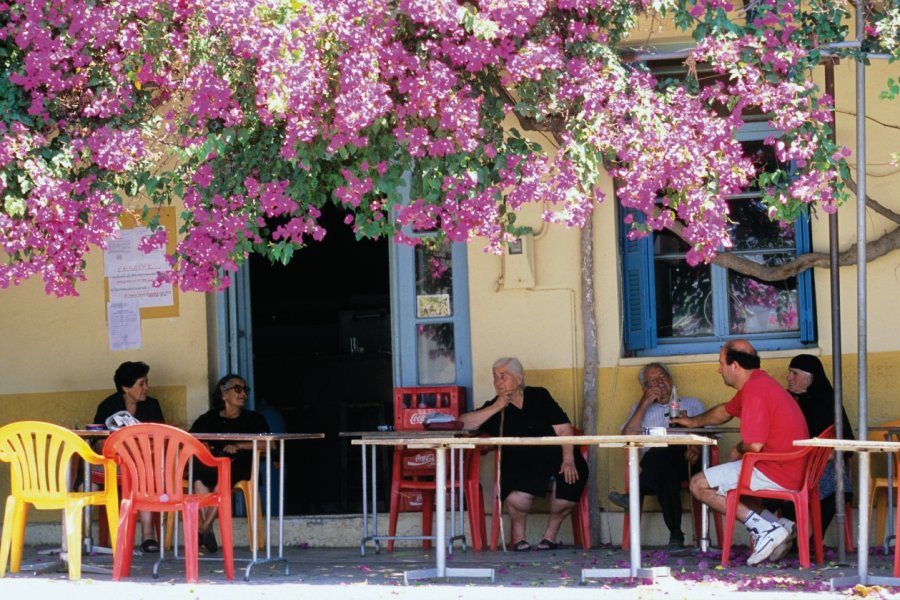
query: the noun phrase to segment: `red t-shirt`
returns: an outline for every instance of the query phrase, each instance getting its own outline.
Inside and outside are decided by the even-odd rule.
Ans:
[[[774,379],[763,370],[758,369],[753,371],[749,380],[725,406],[727,413],[741,419],[740,430],[744,444],[763,443],[762,453],[794,452],[799,449],[792,444],[794,440],[810,438],[805,418],[795,399]],[[774,461],[757,463],[757,468],[769,478],[786,489],[800,489],[804,476],[802,459],[786,462]]]

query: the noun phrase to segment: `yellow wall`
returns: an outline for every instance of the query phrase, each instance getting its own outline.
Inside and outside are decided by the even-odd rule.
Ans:
[[[177,310],[162,318],[141,319],[142,349],[116,352],[109,351],[102,252],[95,249],[87,258],[87,281],[77,284],[78,297],[63,299],[45,295],[41,280],[33,279],[0,292],[0,407],[0,424],[28,416],[68,425],[88,423],[97,404],[114,390],[113,373],[123,361],[143,361],[150,365],[150,395],[161,399],[167,420],[183,427],[207,409],[209,391],[206,295],[197,293],[179,294]]]

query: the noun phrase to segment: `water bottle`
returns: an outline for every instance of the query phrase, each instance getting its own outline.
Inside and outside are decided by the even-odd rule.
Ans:
[[[668,405],[668,415],[670,420],[681,416],[681,410],[679,398],[676,390],[673,385],[670,399]],[[672,424],[670,423],[669,427],[678,427],[678,425]]]

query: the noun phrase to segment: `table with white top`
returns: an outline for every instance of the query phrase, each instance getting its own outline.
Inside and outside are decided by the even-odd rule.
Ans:
[[[381,542],[392,540],[424,540],[435,541],[436,535],[384,535],[379,532],[377,507],[378,485],[377,448],[385,446],[408,446],[409,439],[419,441],[437,438],[458,437],[470,437],[475,432],[468,430],[391,430],[387,431],[365,431],[339,432],[340,437],[365,439],[369,443],[361,444],[362,474],[362,509],[363,533],[360,543],[360,553],[364,557],[367,544],[374,543],[376,554],[380,552]],[[467,548],[464,532],[464,486],[459,486],[458,494],[450,496],[450,536],[446,540],[448,548],[451,554],[454,541],[460,541],[463,549]],[[464,464],[462,451],[456,453],[451,448],[450,476],[451,486],[455,480],[455,474],[458,470],[461,481],[465,476],[463,472]],[[370,456],[367,456],[366,446],[370,446]],[[372,500],[369,504],[369,491],[370,487]]]
[[[253,456],[259,456],[260,445],[264,444],[263,449],[266,474],[266,496],[264,535],[266,545],[264,558],[259,556],[256,542],[258,521],[255,517],[260,504],[259,495],[259,460],[252,461],[251,478],[251,503],[246,508],[253,517],[249,520],[252,524],[249,537],[251,552],[251,558],[245,569],[244,581],[249,581],[253,567],[265,564],[283,563],[285,576],[289,574],[288,562],[283,553],[284,525],[284,487],[286,467],[285,442],[300,440],[316,440],[325,438],[325,433],[191,433],[194,437],[204,442],[217,441],[242,442],[251,442]],[[278,507],[277,526],[278,540],[277,555],[273,557],[271,543],[272,519],[272,446],[278,444]],[[155,565],[154,574],[158,571]]]
[[[375,439],[366,437],[351,441],[355,445],[404,445],[410,448],[423,448],[435,450],[436,456],[436,568],[405,572],[404,580],[427,578],[462,577],[494,577],[494,569],[459,569],[446,567],[446,465],[445,461],[447,450],[475,448],[479,446],[542,445],[594,445],[600,448],[626,448],[628,452],[628,470],[630,489],[639,489],[639,449],[646,447],[663,447],[671,445],[689,445],[710,446],[716,443],[715,439],[700,435],[680,433],[660,435],[614,435],[515,437],[472,437],[468,438],[448,437]],[[582,569],[582,581],[593,578],[622,577],[652,579],[657,576],[670,574],[668,567],[642,568],[640,552],[639,494],[631,494],[629,498],[630,528],[630,567],[626,569],[615,568],[605,569]]]
[[[853,586],[857,584],[870,585],[885,585],[896,586],[900,585],[900,578],[875,576],[870,575],[868,571],[869,537],[869,513],[868,509],[870,498],[870,454],[875,453],[892,453],[900,451],[900,442],[891,441],[833,439],[824,439],[815,438],[794,441],[794,446],[807,447],[825,447],[844,452],[854,452],[859,454],[859,504],[861,508],[858,512],[858,539],[857,543],[858,563],[858,576],[832,578],[831,583],[832,589]],[[887,519],[892,519],[894,515],[888,515]]]

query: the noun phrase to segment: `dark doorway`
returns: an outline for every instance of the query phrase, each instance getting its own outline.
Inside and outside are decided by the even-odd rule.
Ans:
[[[342,431],[374,430],[377,425],[392,422],[392,384],[388,241],[357,240],[336,209],[328,204],[320,221],[327,232],[324,240],[297,252],[289,265],[271,265],[267,259],[251,256],[250,267],[255,398],[258,409],[267,405],[282,413],[287,432],[325,432],[325,440],[287,442],[286,514],[329,514],[361,511],[360,451],[338,435]]]

